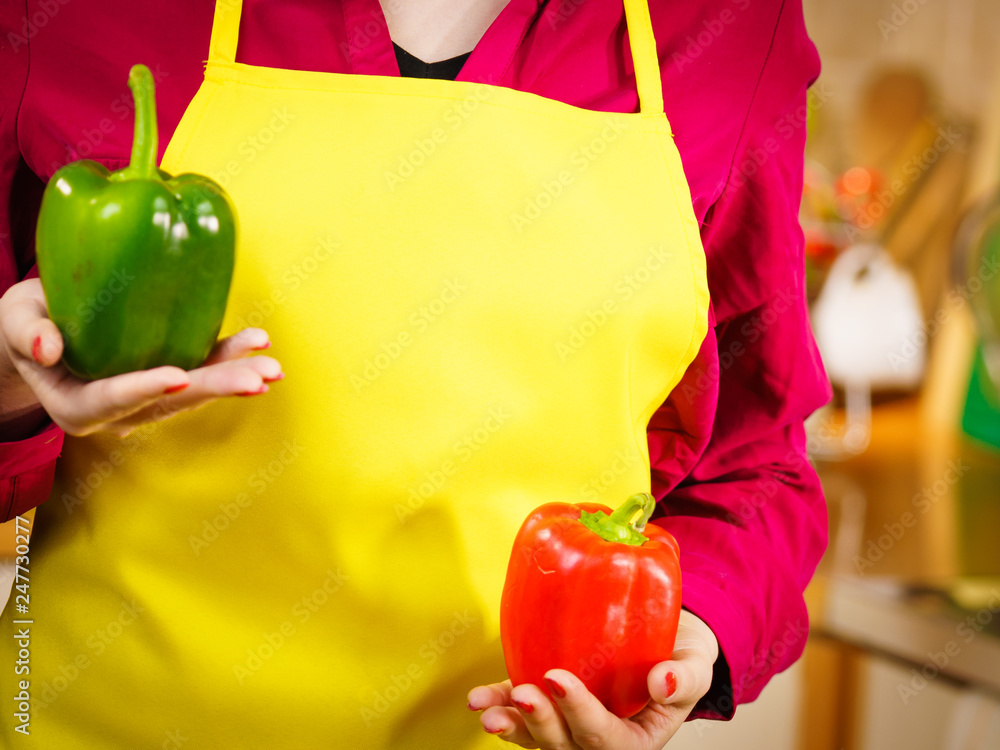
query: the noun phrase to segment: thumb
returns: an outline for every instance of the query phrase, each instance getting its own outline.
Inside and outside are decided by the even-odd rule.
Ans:
[[[48,367],[57,363],[62,355],[63,341],[60,331],[47,315],[45,300],[39,279],[31,279],[14,285],[5,296],[6,303],[2,323],[2,333],[12,354],[23,359]]]
[[[648,685],[652,699],[662,705],[693,706],[711,687],[715,663],[719,653],[719,644],[714,634],[705,622],[689,611],[682,609],[680,616],[671,660],[655,664],[648,677]]]
[[[648,685],[650,695],[657,704],[683,707],[692,706],[706,694],[711,686],[713,673],[713,664],[702,656],[693,654],[679,659],[659,663],[649,672]]]
[[[64,343],[61,333],[57,327],[48,317],[36,319],[22,337],[19,351],[22,355],[29,356],[41,366],[50,367],[58,363],[62,357]]]

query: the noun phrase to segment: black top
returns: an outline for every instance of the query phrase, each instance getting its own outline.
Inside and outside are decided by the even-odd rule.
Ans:
[[[457,76],[471,52],[466,53],[446,60],[431,63],[427,63],[412,55],[398,45],[393,43],[395,53],[401,77],[430,78],[454,80]]]

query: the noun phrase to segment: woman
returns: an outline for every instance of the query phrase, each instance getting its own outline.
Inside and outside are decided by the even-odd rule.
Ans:
[[[796,4],[642,2],[340,3],[225,0],[211,12],[198,3],[175,4],[168,19],[152,9],[79,3],[5,11],[5,86],[3,184],[12,194],[1,306],[6,499],[12,515],[40,502],[31,547],[31,737],[39,746],[474,747],[493,744],[464,711],[480,711],[482,730],[526,747],[660,748],[689,716],[727,718],[800,654],[808,626],[801,594],[825,545],[825,508],[804,450],[802,419],[827,399],[827,386],[809,332],[802,285],[802,239],[797,224],[806,90],[819,68]],[[62,162],[89,155],[116,169],[127,161],[131,134],[122,84],[129,66],[141,60],[156,74],[164,170],[208,173],[228,189],[240,211],[242,238],[223,336],[206,366],[188,373],[169,367],[81,385],[58,365],[62,345],[30,271],[33,216],[41,186]],[[685,609],[674,656],[649,673],[650,705],[630,721],[610,716],[568,670],[550,670],[546,688],[505,684],[497,628],[499,595],[513,534],[529,510],[550,499],[618,501],[652,488],[682,549]],[[454,81],[400,79],[413,59],[452,61],[417,71],[459,70]],[[4,654],[13,660],[14,615],[8,607],[2,619]],[[270,346],[282,359],[248,353]]]

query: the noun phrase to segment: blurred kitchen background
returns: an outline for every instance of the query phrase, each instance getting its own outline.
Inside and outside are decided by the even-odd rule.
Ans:
[[[810,103],[806,179],[801,216],[807,242],[808,283],[814,328],[836,393],[835,401],[810,422],[810,449],[824,483],[830,511],[830,547],[808,592],[812,630],[804,659],[772,682],[758,702],[740,708],[730,724],[695,722],[687,725],[671,750],[1000,750],[1000,0],[804,0],[807,25],[824,64]]]
[[[810,423],[810,448],[824,482],[830,509],[831,546],[808,593],[813,629],[804,659],[775,679],[757,702],[740,708],[731,723],[691,722],[669,746],[672,750],[1000,750],[1000,196],[1000,0],[805,0],[807,24],[824,63],[810,103],[808,155],[802,217],[807,240],[809,293],[817,336],[836,391],[836,400]],[[0,558],[12,555],[13,527],[8,523],[0,540]]]

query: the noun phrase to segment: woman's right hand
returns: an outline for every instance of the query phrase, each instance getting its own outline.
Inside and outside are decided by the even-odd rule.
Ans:
[[[38,402],[55,423],[68,434],[79,436],[99,432],[110,432],[123,437],[144,423],[164,420],[177,413],[197,408],[223,396],[254,395],[267,391],[267,383],[282,379],[281,365],[274,358],[263,355],[247,357],[250,352],[269,348],[268,334],[260,328],[248,328],[217,342],[203,365],[190,371],[170,366],[123,374],[94,381],[84,381],[72,375],[60,361],[63,351],[63,339],[56,325],[48,318],[44,294],[38,278],[15,283],[0,299],[0,379],[5,390],[0,423],[15,412]]]

